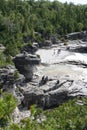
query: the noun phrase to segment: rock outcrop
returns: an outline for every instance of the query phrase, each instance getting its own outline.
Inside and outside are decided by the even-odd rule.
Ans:
[[[22,93],[23,93],[24,97],[23,102],[22,100],[22,105],[27,107],[28,109],[32,104],[36,104],[36,105],[45,109],[46,107],[46,109],[52,107],[57,106],[71,98],[71,96],[69,94],[70,90],[69,92],[69,86],[70,88],[73,83],[73,81],[71,80],[66,80],[59,83],[59,80],[51,79],[50,79],[46,82],[47,83],[40,86],[40,84],[35,85],[37,86],[33,86],[29,84],[28,83],[26,87],[22,87],[20,88]]]
[[[66,50],[67,50],[71,52],[85,53],[87,53],[87,42],[85,42],[81,40],[76,40],[70,41],[70,39],[67,43],[67,45]]]
[[[33,43],[32,45],[30,44],[25,44],[25,45],[21,50],[22,53],[25,52],[32,54],[36,54],[34,53],[38,50],[39,46],[38,43]]]
[[[4,88],[2,89],[6,89],[2,86],[5,86],[6,84],[6,88],[7,90],[9,86],[14,84],[16,82],[17,76],[15,75],[17,71],[15,68],[16,67],[10,66],[6,66],[8,67],[4,67],[0,68],[0,82],[1,84],[0,85]]]
[[[75,54],[67,56],[68,57],[64,57],[66,58],[62,60],[62,63],[65,63],[63,62],[72,64],[77,65],[84,65],[82,66],[87,67],[87,61],[86,56],[83,55],[78,53],[75,53]]]
[[[75,52],[83,53],[87,53],[87,46],[83,47],[79,47],[73,50]]]
[[[44,41],[39,43],[39,47],[42,47],[40,48],[45,47],[51,47],[52,45],[52,41],[50,40],[46,40]]]
[[[66,35],[65,37],[72,40],[79,39],[87,40],[87,31],[83,31],[81,32],[77,32],[71,33]]]
[[[41,79],[37,79],[37,81],[33,86],[32,84],[34,83],[27,84],[27,86],[26,87],[22,87],[20,88],[24,96],[23,103],[22,101],[23,106],[27,106],[29,108],[32,104],[36,104],[41,107],[44,108],[48,108],[57,106],[66,101],[79,95],[80,96],[87,96],[87,80],[85,75],[87,74],[86,71],[87,63],[86,56],[82,54],[72,52],[71,50],[83,46],[83,47],[86,46],[86,42],[82,44],[82,41],[80,40],[75,40],[68,43],[67,46],[65,46],[61,44],[60,48],[52,48],[52,50],[50,49],[41,49],[41,52],[37,54],[42,54],[41,58],[46,58],[46,61],[44,60],[42,60],[46,62],[41,62],[43,63],[47,63],[48,65],[49,66],[41,66],[42,68],[42,72],[41,70],[39,72],[41,73],[37,73],[38,77],[42,74],[42,77]],[[58,49],[61,49],[61,53],[59,54],[56,53],[57,51],[58,53]],[[49,65],[50,59],[52,59],[51,65]],[[54,59],[50,58],[49,58],[52,54],[52,58],[55,55]],[[65,49],[69,46],[70,50]],[[53,78],[50,78],[49,80],[49,76],[53,76]],[[55,54],[54,55],[54,50],[56,51]],[[55,65],[55,63],[56,59],[57,61]],[[47,76],[43,76],[44,75],[49,75]],[[39,69],[37,70],[41,69],[40,66]],[[70,66],[68,65],[69,63],[70,65]],[[44,57],[43,54],[45,55]],[[53,66],[52,64],[53,62]],[[78,65],[80,66],[77,66]],[[63,71],[60,71],[61,70]]]
[[[21,102],[23,99],[24,98],[22,94],[19,90],[19,88],[17,88],[18,84],[22,84],[23,83],[25,79],[24,76],[19,74],[14,66],[5,66],[7,67],[0,68],[0,88],[2,91],[12,93],[12,95],[16,97],[18,100],[18,104],[21,104]]]
[[[40,64],[40,57],[37,55],[27,54],[29,53],[25,52],[21,54],[20,54],[15,57],[13,61],[14,61],[15,65],[19,72],[25,76],[26,80],[31,80],[32,79],[35,66],[36,65]]]

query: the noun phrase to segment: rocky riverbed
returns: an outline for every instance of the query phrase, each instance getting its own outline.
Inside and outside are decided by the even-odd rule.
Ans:
[[[35,53],[41,56],[41,63],[38,67],[37,65],[37,69],[34,73],[34,76],[31,82],[27,83],[26,86],[27,87],[21,87],[21,90],[24,96],[23,103],[23,105],[28,107],[33,104],[37,104],[39,106],[43,108],[48,108],[52,107],[57,106],[71,98],[75,97],[76,96],[87,96],[87,72],[86,65],[87,67],[86,53],[83,53],[79,52],[79,48],[85,48],[87,45],[87,43],[80,40],[73,40],[75,41],[70,41],[66,44],[62,43],[41,49],[40,49]]]
[[[17,55],[14,60],[15,65],[17,69],[15,68],[11,66],[7,68],[3,68],[1,69],[0,78],[2,84],[1,85],[4,91],[9,91],[13,93],[16,98],[18,98],[18,108],[16,108],[13,114],[13,118],[15,122],[19,122],[20,120],[21,119],[30,115],[29,109],[32,104],[35,104],[39,107],[46,109],[57,106],[66,101],[77,96],[87,96],[87,53],[86,55],[87,42],[83,42],[82,40],[71,40],[66,43],[61,42],[58,44],[51,45],[50,47],[45,46],[47,47],[42,48],[37,51],[30,54],[30,52],[25,52],[25,51],[21,54]],[[18,68],[18,71],[23,75],[19,75],[19,77],[18,78],[16,72]]]
[[[41,58],[42,63],[39,67],[38,65],[37,74],[37,75],[41,75],[39,76],[45,75],[49,77],[49,78],[58,79],[59,79],[60,82],[62,82],[62,80],[69,80],[74,82],[70,85],[68,89],[70,92],[71,90],[73,95],[79,95],[79,94],[83,95],[87,95],[87,91],[86,87],[87,87],[86,83],[87,79],[87,55],[83,48],[86,48],[87,44],[86,42],[82,42],[81,40],[73,40],[75,41],[70,41],[66,44],[68,45],[64,45],[64,43],[60,43],[58,46],[54,46],[50,49],[41,49],[37,51],[37,54],[39,54]],[[79,52],[80,48],[83,49],[83,53]],[[72,90],[77,90],[77,92],[73,93],[75,92]]]

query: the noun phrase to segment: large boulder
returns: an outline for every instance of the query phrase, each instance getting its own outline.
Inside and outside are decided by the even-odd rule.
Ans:
[[[34,69],[36,65],[40,64],[40,57],[37,55],[27,54],[29,53],[25,52],[21,54],[18,54],[13,60],[15,64],[16,67],[20,73],[24,75],[27,80],[31,80],[33,76]]]

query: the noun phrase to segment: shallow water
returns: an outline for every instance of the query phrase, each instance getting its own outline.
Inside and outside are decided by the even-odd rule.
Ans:
[[[78,67],[74,65],[68,65],[60,64],[62,65],[58,64],[54,64],[56,65],[44,66],[39,66],[37,71],[38,75],[42,76],[45,75],[51,77],[59,77],[57,78],[64,77],[65,78],[66,76],[66,80],[67,79],[82,80],[85,76],[87,73],[86,74],[86,69],[84,68]]]
[[[55,48],[47,49],[39,49],[37,52],[38,56],[39,54],[41,58],[41,62],[43,63],[50,64],[58,63],[60,60],[65,58],[65,56],[68,56],[70,52],[62,50],[61,51],[59,47],[53,47]]]
[[[80,66],[70,64],[66,64],[64,63],[60,64],[59,62],[65,59],[68,59],[65,57],[69,57],[71,54],[71,56],[75,56],[76,54],[76,53],[63,50],[61,50],[58,54],[59,47],[53,47],[55,48],[47,49],[41,49],[37,51],[37,54],[39,54],[41,58],[41,62],[45,64],[47,64],[47,66],[44,66],[40,65],[37,69],[37,73],[42,76],[43,75],[45,75],[53,77],[62,77],[60,76],[76,80],[82,80],[86,78],[87,73],[86,70],[87,72],[86,68],[83,68]],[[80,55],[79,60],[81,56],[83,59],[82,58],[82,62],[84,58],[86,61],[86,54],[77,54],[79,57]],[[84,57],[85,55],[85,59]]]

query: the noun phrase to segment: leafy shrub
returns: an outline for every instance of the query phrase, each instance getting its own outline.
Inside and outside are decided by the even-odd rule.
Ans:
[[[63,37],[62,37],[59,39],[63,42],[65,42],[67,40]]]
[[[10,55],[14,57],[15,56],[19,53],[19,50],[15,42],[13,45],[12,43],[9,43],[9,45],[8,43],[4,52],[7,56]]]
[[[30,107],[31,114],[30,118],[26,118],[22,120],[21,119],[20,125],[12,123],[10,126],[6,127],[3,127],[6,129],[0,129],[3,130],[36,130],[87,130],[87,98],[83,98],[81,102],[83,103],[79,104],[78,103],[78,97],[77,99],[71,100],[68,102],[63,104],[57,108],[44,111],[43,111],[40,109],[36,109],[35,105]],[[4,94],[3,97],[0,98],[0,126],[6,125],[10,118],[10,116],[15,107],[16,107],[17,103],[16,101],[11,94]],[[38,123],[37,119],[40,119],[41,114],[44,114],[46,116],[46,120],[39,122]]]
[[[8,128],[8,130],[21,130],[21,127],[17,124],[11,124]]]
[[[15,79],[18,79],[19,77],[19,72],[17,71],[15,71],[14,75]]]
[[[5,66],[5,58],[2,52],[0,52],[0,66],[1,68],[4,64]]]
[[[45,113],[47,117],[47,121],[44,123],[46,123],[45,126],[49,124],[52,127],[50,128],[54,128],[51,130],[87,130],[87,129],[84,128],[87,128],[87,105],[80,105],[76,104],[77,99],[76,101],[76,99],[72,101],[67,102],[69,103],[64,103],[64,104],[53,110],[49,110],[45,112]],[[86,104],[87,104],[87,99],[83,99],[83,103]]]
[[[16,124],[12,124],[8,127],[6,127],[6,130],[87,130],[87,99],[85,98],[82,99],[82,104],[78,104],[78,99],[71,100],[68,102],[63,104],[57,108],[44,111],[40,110],[41,109],[36,109],[36,107],[32,105],[30,109],[32,114],[31,114],[30,118],[26,118],[22,120],[21,119],[20,125]],[[46,120],[41,122],[39,122],[37,121],[37,117],[41,117],[39,116],[43,113],[46,117]],[[3,114],[3,110],[1,108],[1,110]],[[31,117],[33,116],[34,118]],[[0,115],[1,117],[1,113]]]
[[[4,55],[1,51],[0,54],[0,67],[5,66],[9,64],[13,64],[12,59],[11,61],[11,56],[9,55]]]
[[[10,118],[11,114],[17,105],[17,100],[12,96],[13,95],[9,93],[5,93],[1,95],[3,96],[0,98],[0,125],[1,127],[6,125],[10,120],[11,116]]]

